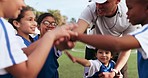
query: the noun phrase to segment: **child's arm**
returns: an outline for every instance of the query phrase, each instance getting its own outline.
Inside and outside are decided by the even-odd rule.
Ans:
[[[92,64],[87,60],[85,59],[72,56],[68,51],[65,51],[65,53],[72,61],[73,62],[75,63],[76,62],[82,65],[83,66],[88,67]]]
[[[79,41],[90,45],[100,49],[112,51],[116,52],[125,51],[130,49],[139,48],[141,47],[138,41],[135,37],[131,35],[127,35],[122,37],[116,37],[108,35],[98,35],[100,34],[94,35],[80,34],[78,34],[78,37],[77,35],[75,39],[73,36],[73,40],[79,40]],[[98,41],[93,41],[93,39],[97,40]]]
[[[25,61],[18,64],[16,64],[12,66],[6,68],[6,70],[10,73],[16,78],[35,78],[38,74],[44,64],[49,53],[50,49],[53,45],[55,41],[61,42],[60,41],[61,38],[65,39],[63,38],[67,37],[65,38],[70,38],[71,35],[77,35],[76,33],[71,31],[71,29],[75,26],[66,26],[68,25],[64,26],[58,27],[57,28],[51,31],[45,33],[43,37],[39,39],[37,43],[38,43],[38,45],[31,47],[31,46],[26,48],[29,49],[24,51],[29,51],[30,54],[28,56],[28,60]]]

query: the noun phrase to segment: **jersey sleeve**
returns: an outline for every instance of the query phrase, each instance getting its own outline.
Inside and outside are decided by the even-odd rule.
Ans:
[[[89,24],[91,24],[92,21],[95,15],[94,16],[95,8],[95,3],[88,5],[82,12],[79,18],[80,19],[81,19],[88,23]]]
[[[97,73],[99,71],[102,64],[99,60],[90,60],[88,61],[92,64],[90,65],[92,66],[88,67],[88,75],[85,77],[90,77],[94,75],[96,71]]]
[[[24,43],[23,39],[19,36],[16,36],[18,41],[18,45],[19,44],[21,48],[27,47]]]
[[[141,25],[137,25],[133,26],[130,22],[129,25],[127,29],[123,32],[123,35],[131,34],[130,33],[135,31],[136,29],[141,28]]]
[[[148,33],[148,24],[144,26],[136,31],[132,33],[129,34],[132,35],[138,40],[138,41],[141,47],[142,48],[137,49],[139,50],[140,53],[141,51],[142,56],[144,59],[148,59],[148,40],[147,42],[148,38],[148,35],[147,37]]]
[[[1,57],[0,62],[0,69],[3,69],[7,67],[12,66],[12,65],[21,63],[27,60],[27,57],[23,52],[19,43],[15,34],[15,32],[12,26],[13,25],[11,25],[5,20],[1,18],[0,20],[2,20],[5,26],[6,31],[4,31],[4,29],[1,23],[0,26],[0,59]]]

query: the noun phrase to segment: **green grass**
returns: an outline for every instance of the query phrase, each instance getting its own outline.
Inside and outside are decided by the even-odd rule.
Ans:
[[[137,53],[132,52],[128,61],[128,78],[138,78],[137,65]]]
[[[83,78],[83,70],[84,70],[83,66],[80,65],[76,63],[72,63],[70,59],[63,53],[63,55],[58,59],[59,63],[59,74],[60,78]],[[137,71],[137,60],[136,55],[137,57],[136,53],[132,52],[128,61],[128,78],[138,78]],[[74,49],[72,50],[70,50],[71,54],[74,56],[75,56],[79,57],[84,58],[84,53],[85,45],[79,42],[78,42]]]

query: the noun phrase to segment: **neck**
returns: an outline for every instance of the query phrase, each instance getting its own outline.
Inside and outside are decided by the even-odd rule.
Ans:
[[[108,18],[115,16],[118,11],[118,7],[116,6],[109,15],[105,16],[106,17],[110,17]]]
[[[29,34],[26,34],[19,32],[17,34],[22,37],[31,42],[30,37],[29,39]]]

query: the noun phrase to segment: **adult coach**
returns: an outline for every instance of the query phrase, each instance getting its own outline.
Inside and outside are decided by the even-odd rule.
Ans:
[[[126,16],[127,9],[126,5],[122,2],[119,1],[121,0],[91,0],[95,3],[93,3],[87,6],[83,12],[82,12],[80,17],[78,21],[78,23],[79,27],[73,31],[76,31],[80,33],[82,33],[90,26],[91,30],[89,31],[93,31],[93,34],[112,35],[113,36],[119,37],[123,35],[127,34],[135,30],[136,30],[137,27],[132,26],[132,24],[128,22],[127,15]],[[122,56],[118,59],[121,61],[117,61],[117,63],[115,69],[118,70],[120,70],[124,65],[124,67],[121,72],[122,72],[124,78],[127,78],[127,64],[124,63],[126,63],[128,58],[130,54],[130,49],[129,52],[122,52],[120,55]],[[89,59],[93,59],[95,54],[94,50],[88,44],[86,47],[86,53],[85,58],[89,60]],[[116,61],[118,57],[114,59]],[[119,55],[118,53],[117,57]],[[115,57],[116,53],[114,56]]]

